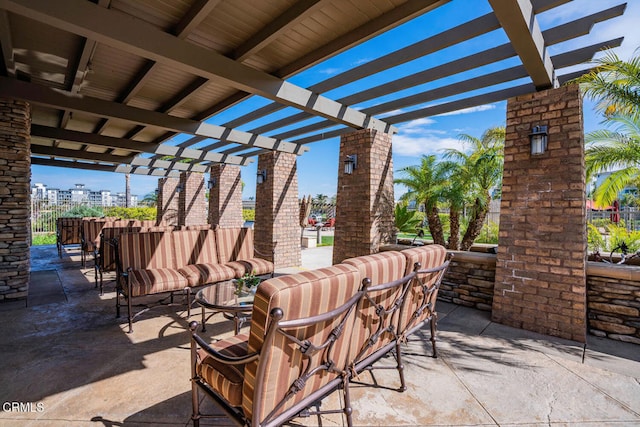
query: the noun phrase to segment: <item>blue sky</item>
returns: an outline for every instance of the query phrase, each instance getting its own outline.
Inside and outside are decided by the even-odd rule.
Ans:
[[[329,78],[349,68],[372,60],[453,26],[447,23],[453,21],[457,24],[490,12],[487,0],[454,0],[426,16],[417,18],[360,46],[351,49],[290,79],[295,84],[306,87]],[[419,157],[424,154],[437,154],[444,148],[463,148],[458,137],[461,133],[479,137],[488,128],[504,125],[506,101],[400,124],[398,133],[393,138],[393,153],[394,170],[419,163]],[[430,67],[506,42],[506,36],[499,30],[398,66],[389,71],[377,74],[325,94],[332,99],[337,99],[351,92],[357,92]],[[338,167],[342,167],[338,155],[339,140],[336,138],[310,144],[310,151],[298,158],[299,192],[301,196],[323,194],[331,196],[336,193]],[[65,189],[73,187],[75,183],[82,183],[92,190],[106,189],[116,192],[124,191],[125,179],[123,174],[68,169],[34,165],[32,169],[32,183],[43,183],[50,187]],[[582,46],[615,38],[623,34],[625,39],[621,47],[615,50],[622,59],[629,59],[640,46],[640,31],[632,30],[640,19],[640,0],[628,0],[627,10],[623,16],[594,26],[590,35],[577,39]],[[623,3],[623,0],[576,0],[539,16],[541,28],[545,29],[600,10]],[[511,59],[484,67],[473,73],[464,73],[426,84],[421,90],[448,85],[478,74],[516,65]],[[238,112],[245,112],[269,102],[259,97],[255,97],[211,118],[212,123],[223,124]],[[132,192],[141,197],[157,188],[157,177],[131,175]],[[244,184],[243,199],[255,196],[256,163],[241,169]],[[601,118],[593,110],[593,102],[586,100],[584,106],[584,123],[586,132],[601,128]],[[404,92],[358,104],[354,108],[365,108],[412,92]],[[577,42],[571,41],[548,48],[552,56],[561,48],[570,51]],[[260,125],[264,121],[258,120],[239,128],[247,131]],[[267,118],[285,116],[294,110],[286,109]],[[396,187],[396,199],[403,193],[402,187]]]

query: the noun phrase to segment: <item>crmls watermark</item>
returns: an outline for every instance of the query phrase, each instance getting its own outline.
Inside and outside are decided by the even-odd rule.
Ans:
[[[44,412],[44,402],[4,402],[2,405],[2,412],[18,412],[22,413],[33,412],[41,413]]]

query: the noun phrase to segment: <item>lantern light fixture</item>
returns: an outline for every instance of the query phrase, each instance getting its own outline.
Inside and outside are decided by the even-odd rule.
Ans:
[[[267,178],[267,173],[266,169],[262,169],[264,170],[259,170],[257,174],[257,184],[261,184],[265,182]]]
[[[217,181],[216,177],[211,177],[211,178],[208,182],[208,189],[211,189],[215,187],[217,183]]]
[[[183,184],[182,185],[181,183],[176,186],[176,191],[177,193],[181,193],[183,190],[184,189]]]
[[[547,126],[534,126],[531,133],[529,135],[531,146],[531,155],[540,155],[546,152],[547,148],[548,139],[548,135]]]
[[[353,172],[357,167],[357,156],[358,155],[355,154],[351,155],[347,155],[345,160],[344,161],[344,173],[347,175],[351,175]]]

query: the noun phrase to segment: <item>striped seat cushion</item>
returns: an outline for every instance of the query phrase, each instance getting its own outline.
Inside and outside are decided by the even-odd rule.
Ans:
[[[255,415],[261,420],[275,408],[307,365],[298,348],[281,334],[276,333],[270,346],[264,343],[265,332],[269,321],[269,313],[276,307],[282,308],[284,313],[283,320],[300,319],[325,313],[346,303],[360,288],[361,278],[357,269],[349,265],[342,264],[334,266],[270,279],[261,283],[257,290],[252,315],[248,349],[249,353],[260,351],[260,363],[264,363],[265,369],[261,378],[256,378],[258,361],[247,364],[245,368],[242,406],[245,416],[251,420],[255,406],[262,409]],[[346,369],[351,357],[349,343],[352,335],[353,317],[345,322],[343,334],[331,346],[331,358],[335,363],[337,369]],[[317,390],[337,378],[337,374],[320,371],[307,380],[304,387],[275,412],[279,414],[299,402],[313,391]],[[294,332],[300,340],[310,339],[314,345],[319,345],[326,340],[332,330],[339,325],[339,320],[314,325]],[[254,395],[258,383],[262,384],[263,394]],[[317,357],[311,361],[317,363]]]
[[[129,278],[132,288],[132,297],[159,293],[184,289],[189,286],[187,279],[176,270],[164,268],[157,268],[155,269],[144,269],[132,270],[129,274]]]
[[[374,343],[368,342],[383,324],[382,328],[393,326],[394,331],[397,331],[398,325],[399,308],[386,319],[381,319],[376,312],[377,307],[381,306],[386,310],[390,310],[401,295],[403,287],[399,286],[394,288],[368,293],[374,303],[373,305],[368,299],[362,299],[357,311],[355,328],[352,343],[357,349],[360,356],[356,362],[360,361],[395,340],[395,336],[390,332],[383,332]],[[371,278],[371,286],[380,285],[397,280],[403,277],[406,269],[406,259],[401,253],[389,251],[345,260],[344,264],[352,265],[358,269],[362,277]]]
[[[236,278],[240,278],[246,274],[263,275],[272,273],[274,270],[274,265],[270,261],[258,258],[252,258],[248,259],[244,259],[225,263],[225,265],[234,270]]]
[[[233,406],[242,406],[242,390],[244,378],[244,365],[231,365],[219,363],[211,357],[203,350],[199,350],[196,371],[199,376]],[[234,357],[239,357],[247,355],[248,341],[249,333],[242,333],[211,344],[211,347],[217,351],[227,356]]]
[[[437,297],[437,289],[433,292],[429,294],[430,301],[427,301],[430,305],[428,310],[424,310],[415,320],[411,320],[415,313],[417,308],[423,304],[424,295],[423,286],[430,288],[436,284],[439,278],[439,273],[419,274],[407,294],[407,302],[402,314],[403,323],[400,330],[405,330],[409,322],[413,322],[413,326],[432,316],[435,308]],[[406,272],[413,271],[415,262],[420,262],[420,269],[428,269],[440,266],[445,262],[447,251],[443,246],[433,244],[409,249],[401,251],[401,254],[406,257],[407,261]]]
[[[187,279],[189,286],[193,287],[229,280],[235,278],[235,271],[227,265],[213,264],[192,264],[181,267],[178,271]]]

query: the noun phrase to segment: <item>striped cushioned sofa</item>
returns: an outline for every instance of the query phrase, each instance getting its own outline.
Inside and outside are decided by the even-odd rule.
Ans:
[[[442,272],[447,268],[446,251],[441,245],[421,247],[417,252],[388,252],[349,259],[338,265],[270,279],[261,283],[257,289],[249,330],[229,338],[218,340],[210,344],[196,333],[198,322],[190,322],[193,423],[198,427],[200,419],[208,416],[200,412],[200,392],[213,399],[238,425],[257,426],[279,426],[302,414],[341,413],[346,417],[347,425],[352,426],[349,382],[354,376],[393,349],[397,352],[397,366],[404,391],[399,344],[427,318],[421,314],[413,321],[402,319],[403,315],[413,316],[424,299],[423,287],[437,289],[441,275],[432,280],[431,270]],[[316,403],[337,390],[343,391],[341,409],[320,410]]]
[[[173,231],[163,230],[119,233],[115,247],[117,252],[118,270],[116,309],[117,317],[120,313],[120,296],[124,296],[127,301],[129,332],[132,332],[132,323],[134,318],[142,314],[144,310],[132,317],[132,298],[163,293],[181,291],[185,292],[190,303],[191,288],[239,278],[248,272],[253,272],[257,275],[273,274],[273,262],[252,257],[246,260],[242,257],[252,255],[246,248],[253,248],[252,234],[239,229],[226,229],[221,233],[216,229],[209,227],[195,227],[197,228]],[[233,251],[237,242],[242,242],[237,246],[243,250]],[[225,255],[220,255],[226,249]]]

